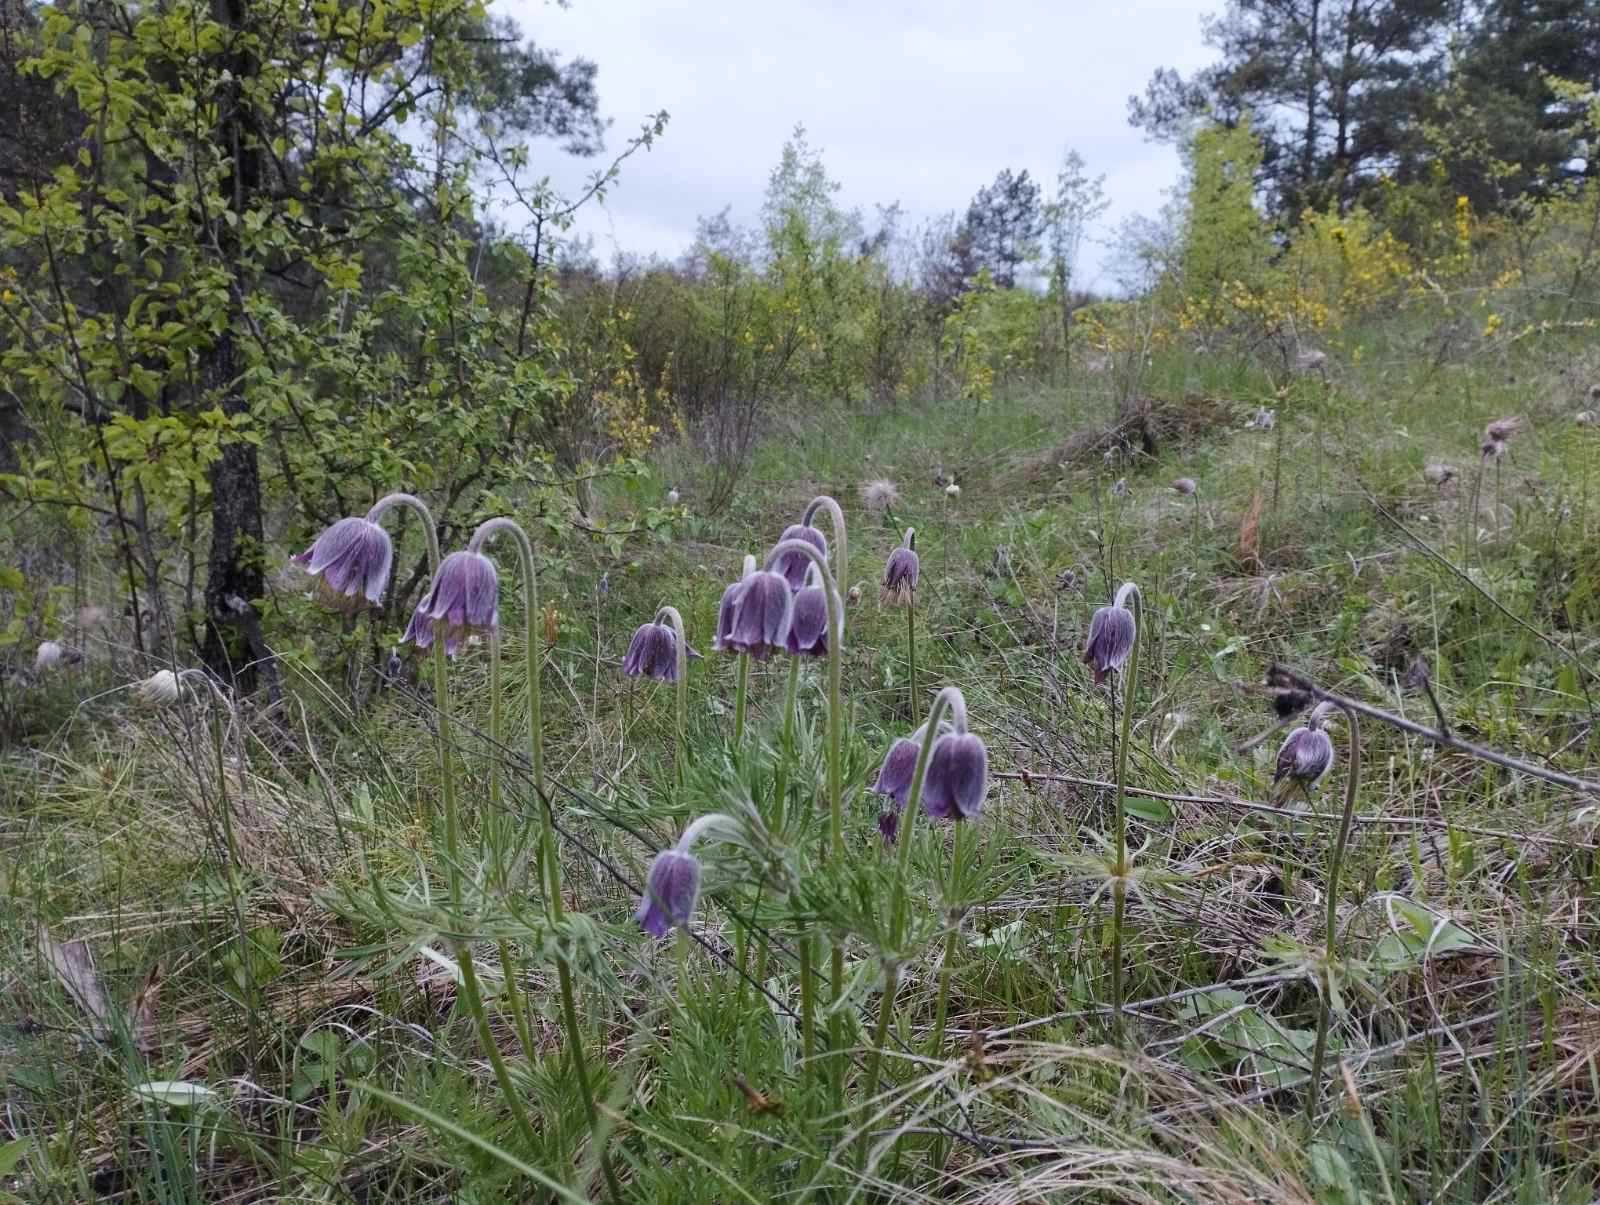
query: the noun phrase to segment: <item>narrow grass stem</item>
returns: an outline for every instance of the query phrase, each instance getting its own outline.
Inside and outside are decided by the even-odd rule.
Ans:
[[[1307,1121],[1313,1122],[1321,1093],[1322,1071],[1331,1011],[1331,985],[1336,941],[1340,875],[1348,839],[1352,828],[1361,771],[1361,751],[1358,716],[1355,710],[1345,706],[1344,711],[1349,727],[1345,798],[1340,826],[1330,854],[1326,899],[1323,963],[1323,981],[1320,992],[1318,1020],[1306,1106]]]

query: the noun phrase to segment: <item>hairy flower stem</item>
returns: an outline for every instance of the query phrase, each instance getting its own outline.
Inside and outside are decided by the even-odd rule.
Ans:
[[[957,688],[947,687],[937,695],[930,709],[897,836],[899,846],[891,911],[889,952],[885,958],[884,984],[879,1013],[866,1066],[866,1094],[869,1101],[877,1095],[880,1071],[898,983],[900,948],[904,938],[907,910],[910,851],[927,766],[939,734],[940,721],[947,707],[952,713],[959,731],[966,731],[965,701]]]
[[[749,668],[749,654],[741,653],[738,657],[735,703],[734,732],[734,742],[736,746],[742,744],[746,718],[747,696]]]
[[[654,621],[659,623],[664,619],[672,628],[675,638],[676,679],[675,684],[675,762],[678,780],[681,786],[686,771],[685,762],[685,732],[687,712],[687,663],[688,647],[682,617],[676,607],[664,606],[657,613]]]
[[[1331,1008],[1333,965],[1335,951],[1340,872],[1349,836],[1352,828],[1361,768],[1361,752],[1357,714],[1353,709],[1344,708],[1349,730],[1349,748],[1345,796],[1340,826],[1330,856],[1326,897],[1324,961],[1318,1020],[1306,1106],[1307,1123],[1313,1122],[1321,1091],[1322,1073]]]
[[[469,542],[469,551],[480,552],[484,544],[497,533],[509,534],[517,549],[524,593],[527,697],[531,767],[541,827],[539,854],[541,887],[545,895],[547,915],[552,927],[560,927],[564,912],[560,870],[551,806],[545,789],[541,699],[542,641],[538,626],[540,608],[534,545],[524,529],[511,518],[500,517],[487,520],[475,530]],[[555,956],[562,993],[566,1040],[584,1104],[589,1127],[611,1198],[619,1203],[623,1196],[611,1165],[597,1108],[591,1093],[581,1029],[573,997],[571,969],[564,951]],[[442,654],[442,645],[436,641],[435,649]]]
[[[909,690],[909,711],[910,725],[913,729],[919,725],[918,704],[915,620],[914,603],[908,603],[906,607],[907,625],[908,672]]]
[[[929,1057],[936,1062],[941,1058],[946,1027],[952,968],[957,953],[960,928],[960,914],[952,907],[941,966],[933,1034],[929,1049]],[[949,878],[948,895],[951,900],[957,895],[964,852],[964,831],[966,826],[958,824],[955,828]],[[936,1170],[943,1169],[947,1147],[944,1136],[936,1138],[933,1146],[932,1167]]]
[[[843,601],[825,557],[810,544],[802,540],[792,539],[779,542],[769,554],[765,568],[771,570],[781,556],[792,552],[805,556],[815,567],[824,592],[828,623],[828,755],[829,839],[826,851],[829,857],[842,859],[844,853],[842,813],[841,692],[843,623]],[[835,944],[832,951],[831,967],[835,1000],[844,992],[843,957],[842,946]],[[837,1010],[829,1021],[830,1043],[837,1049],[841,1043],[842,1019]],[[842,555],[845,530],[837,506],[828,499],[833,508],[835,541]],[[844,1066],[840,1064],[835,1079],[836,1091],[843,1095]],[[802,957],[805,953],[805,944],[815,940],[809,932],[802,939]],[[786,708],[791,718],[793,710],[786,699]],[[825,500],[820,499],[812,504],[813,509]],[[802,982],[802,1001],[804,1006],[805,994]],[[791,675],[798,672],[792,663]]]
[[[1144,622],[1141,593],[1135,587],[1131,593],[1135,622],[1134,639],[1124,673],[1124,694],[1117,751],[1115,802],[1115,858],[1113,888],[1112,971],[1113,1020],[1114,1035],[1120,1044],[1124,1036],[1123,931],[1129,870],[1127,859],[1126,824],[1126,796],[1127,764]]]

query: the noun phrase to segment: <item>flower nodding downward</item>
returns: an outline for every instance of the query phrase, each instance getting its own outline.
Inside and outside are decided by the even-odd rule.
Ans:
[[[498,625],[498,577],[493,563],[486,555],[473,551],[456,551],[443,559],[428,591],[419,603],[403,636],[403,642],[413,643],[419,649],[428,649],[436,638],[443,640],[446,654],[453,657],[467,636],[492,633]]]
[[[1131,653],[1137,634],[1137,628],[1134,612],[1125,605],[1134,588],[1131,583],[1125,583],[1120,589],[1112,605],[1098,608],[1093,614],[1081,660],[1093,670],[1095,685],[1100,685],[1108,674],[1118,671]]]
[[[317,580],[319,595],[326,604],[338,610],[357,611],[365,604],[377,605],[387,584],[393,560],[393,549],[389,534],[377,523],[367,518],[347,517],[337,521],[322,532],[305,552],[290,558]]]

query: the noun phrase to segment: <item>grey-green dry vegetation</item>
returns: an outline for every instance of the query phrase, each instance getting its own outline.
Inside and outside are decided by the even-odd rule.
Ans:
[[[134,0],[1,4],[0,223],[0,1205],[12,1202],[1327,1202],[1591,1202],[1600,1196],[1600,956],[1596,953],[1600,660],[1600,162],[1600,12],[1565,0],[1286,5],[1316,31],[1239,0],[1209,29],[1219,63],[1190,80],[1158,73],[1133,120],[1184,145],[1185,178],[1165,215],[1118,238],[1125,293],[1086,297],[1073,268],[1105,199],[1076,154],[1048,187],[1005,169],[963,215],[910,232],[897,207],[850,211],[803,130],[785,144],[755,225],[710,218],[682,261],[594,263],[564,233],[575,203],[539,183],[542,155],[602,149],[594,64],[556,58],[481,5],[411,0]],[[825,656],[746,658],[739,646],[801,630],[787,586],[740,584],[731,632],[717,629],[725,589],[810,516],[830,547],[782,543],[838,585]],[[393,565],[292,564],[329,530],[393,543]],[[595,194],[669,133],[660,113],[603,159]],[[498,585],[433,609],[487,534]],[[912,608],[879,585],[909,528],[920,560]],[[532,598],[507,518],[531,537]]]

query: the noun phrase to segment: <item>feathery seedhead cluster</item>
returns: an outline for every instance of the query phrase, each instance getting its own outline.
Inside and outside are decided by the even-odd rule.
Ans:
[[[1137,635],[1137,627],[1134,614],[1127,604],[1135,589],[1132,583],[1123,583],[1111,605],[1098,608],[1092,616],[1082,656],[1082,661],[1092,669],[1096,686],[1100,685],[1108,674],[1119,671],[1132,651]]]
[[[1274,429],[1276,420],[1275,410],[1264,407],[1260,407],[1247,425],[1248,429],[1267,431]]]
[[[468,637],[494,633],[498,623],[498,578],[493,562],[486,556],[476,551],[460,550],[443,557],[429,590],[418,603],[402,639],[420,649],[428,649],[436,639],[443,639],[446,656],[453,656]]]
[[[1584,410],[1577,413],[1575,417],[1576,423],[1581,426],[1591,426],[1596,424],[1600,420],[1600,416],[1594,410]]]
[[[1511,416],[1492,421],[1485,426],[1485,441],[1506,442],[1522,429],[1523,421],[1520,416]]]
[[[961,496],[961,486],[953,481],[945,486],[944,492],[948,500],[955,501]]]
[[[1177,493],[1183,496],[1193,496],[1197,490],[1197,482],[1191,477],[1181,477],[1174,480],[1171,484],[1172,489]]]
[[[676,682],[678,678],[677,634],[669,623],[653,622],[639,626],[633,635],[623,661],[623,672],[629,676],[643,676],[666,682]]]
[[[393,560],[393,547],[388,533],[372,519],[352,516],[340,519],[324,530],[306,551],[290,558],[317,580],[319,595],[326,605],[338,610],[355,611],[366,605],[377,605],[387,584]]]
[[[899,546],[892,551],[886,562],[880,590],[880,602],[886,605],[907,606],[914,605],[920,570],[919,557],[915,550],[915,530],[908,528]]]
[[[37,649],[32,670],[36,676],[40,676],[56,668],[69,659],[68,650],[61,643],[51,640],[42,641]]]
[[[1450,465],[1442,463],[1430,463],[1424,467],[1423,473],[1425,481],[1437,487],[1441,487],[1456,478],[1458,474],[1456,468]]]
[[[892,513],[899,503],[898,491],[894,482],[886,479],[876,479],[866,483],[861,490],[861,496],[865,509],[871,514],[879,517]]]
[[[147,707],[156,708],[168,706],[177,702],[182,695],[182,684],[177,674],[169,669],[161,669],[133,686],[134,696],[139,703]]]

